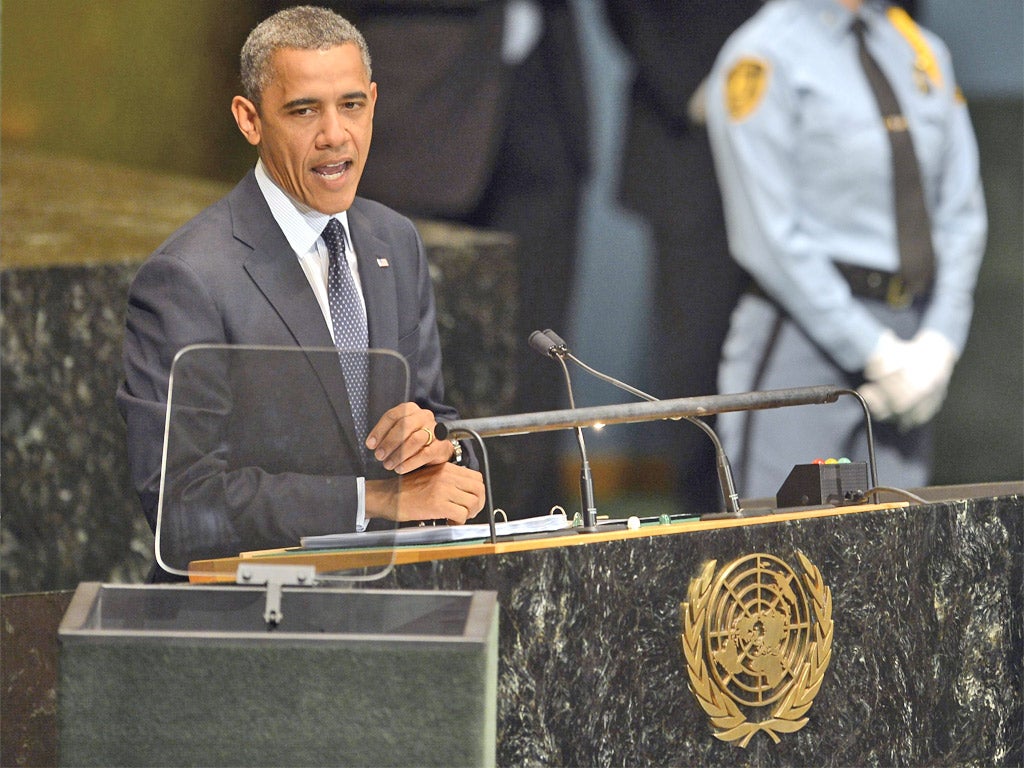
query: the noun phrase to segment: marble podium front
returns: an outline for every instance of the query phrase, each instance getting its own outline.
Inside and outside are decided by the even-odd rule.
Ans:
[[[499,603],[497,763],[503,766],[563,765],[840,766],[1019,766],[1022,762],[1022,667],[1024,651],[1024,485],[974,487],[975,497],[941,495],[955,500],[897,509],[706,523],[575,546],[520,542],[516,552],[399,564],[382,588],[497,591]],[[832,594],[834,630],[831,659],[804,728],[774,744],[761,732],[744,749],[719,741],[692,694],[682,650],[680,606],[691,582],[710,559],[722,565],[757,552],[792,561],[799,550],[815,565]],[[51,764],[56,754],[56,626],[72,594],[68,592],[4,596],[4,687],[2,695],[4,764]]]
[[[873,512],[706,530],[688,533],[397,566],[391,587],[496,590],[501,608],[498,707],[498,765],[699,765],[703,766],[1020,765],[1022,758],[1022,613],[1024,609],[1024,498],[1019,495],[986,497]],[[767,553],[793,562],[799,550],[815,564],[832,593],[834,628],[831,662],[804,728],[775,744],[761,732],[744,749],[719,741],[690,690],[681,644],[680,604],[686,600],[688,586],[708,560],[723,564],[753,553]]]

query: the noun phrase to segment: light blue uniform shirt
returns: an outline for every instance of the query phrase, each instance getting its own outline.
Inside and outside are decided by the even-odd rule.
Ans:
[[[890,147],[874,96],[861,67],[851,26],[855,16],[836,0],[772,0],[731,36],[718,57],[708,87],[708,127],[724,201],[730,249],[734,257],[843,370],[860,372],[884,328],[854,296],[832,262],[841,262],[894,272],[899,271],[891,177]],[[941,72],[941,81],[923,89],[921,73],[915,73],[915,49],[885,15],[885,4],[868,2],[859,12],[867,25],[866,44],[889,80],[906,116],[921,170],[936,256],[936,281],[921,325],[941,332],[960,352],[965,343],[973,309],[973,293],[985,243],[987,223],[980,180],[977,147],[966,106],[958,96],[948,49],[937,37],[921,29]],[[746,59],[760,60],[766,67],[765,88],[756,107],[742,118],[731,118],[726,103],[726,81],[735,64]]]

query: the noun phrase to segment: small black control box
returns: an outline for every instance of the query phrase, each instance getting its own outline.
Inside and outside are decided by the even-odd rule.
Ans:
[[[869,490],[867,466],[866,462],[851,462],[847,463],[817,463],[796,465],[776,494],[776,508],[812,506],[827,504],[835,506],[863,503]]]

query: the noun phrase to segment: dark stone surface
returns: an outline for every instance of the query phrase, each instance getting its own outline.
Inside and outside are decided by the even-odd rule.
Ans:
[[[69,590],[59,592],[0,596],[0,658],[2,662],[2,684],[0,694],[0,766],[53,766],[57,764],[57,728],[58,626],[74,594]]]
[[[106,165],[5,153],[3,171],[3,269],[0,273],[0,385],[4,396],[0,427],[0,495],[3,499],[0,541],[0,591],[7,593],[70,589],[82,581],[135,582],[144,580],[153,560],[153,540],[129,481],[123,423],[113,399],[121,373],[121,348],[127,288],[140,262],[168,233],[228,188],[206,182],[164,177]],[[433,222],[418,222],[435,279],[448,399],[468,417],[508,411],[512,404],[515,294],[514,241],[507,235]],[[57,183],[60,178],[75,179],[76,190]],[[509,462],[498,447],[491,460]]]
[[[915,766],[1013,766],[1022,764],[1022,659],[1024,655],[1024,497],[1017,494],[793,522],[778,522],[486,557],[399,566],[383,588],[496,589],[499,605],[498,765]],[[831,661],[804,728],[775,744],[758,733],[745,750],[716,740],[707,717],[692,695],[680,641],[681,608],[691,581],[709,559],[719,567],[754,553],[769,553],[794,565],[799,550],[819,569],[833,599],[834,638]],[[54,764],[34,757],[55,754],[57,625],[72,593],[3,596],[3,765]]]
[[[124,299],[134,266],[95,266],[3,271],[0,294],[2,304],[3,360],[0,377],[4,400],[2,419],[2,470],[0,490],[4,502],[2,584],[4,593],[72,588],[81,580],[137,580],[148,570],[153,540],[130,486],[123,425],[112,398],[119,378]]]
[[[1024,500],[1020,495],[927,505],[913,508],[638,539],[397,568],[393,584],[402,588],[495,589],[502,608],[500,630],[498,757],[499,765],[755,765],[762,766],[937,765],[978,766],[1022,764],[1022,560],[1024,556]],[[833,596],[834,636],[832,658],[806,727],[774,744],[761,732],[743,749],[718,741],[691,692],[681,646],[680,604],[686,600],[688,586],[709,559],[719,568],[739,557],[762,551],[794,564],[800,550],[818,567]]]

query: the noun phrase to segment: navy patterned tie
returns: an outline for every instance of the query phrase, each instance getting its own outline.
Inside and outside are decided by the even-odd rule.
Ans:
[[[345,378],[354,422],[361,452],[365,452],[364,441],[368,432],[367,418],[368,402],[368,336],[366,315],[346,259],[346,245],[344,228],[338,220],[331,217],[322,235],[329,252],[328,289],[328,298],[335,343]]]
[[[928,289],[934,276],[934,256],[929,215],[926,208],[919,167],[906,120],[890,84],[877,63],[868,52],[865,40],[866,23],[858,17],[852,25],[857,39],[859,57],[879,107],[891,145],[897,238],[903,279],[911,293],[922,293]]]

